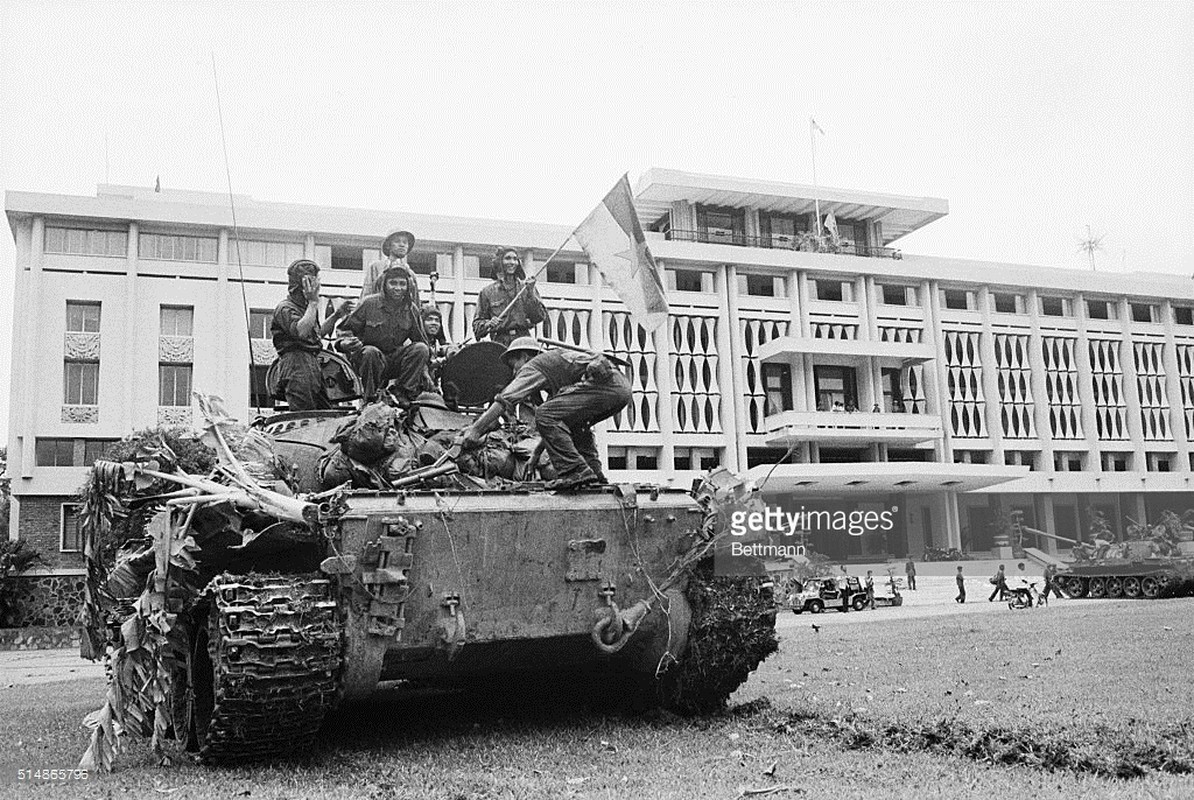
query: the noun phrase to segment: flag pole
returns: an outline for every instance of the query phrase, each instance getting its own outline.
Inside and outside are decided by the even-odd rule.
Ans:
[[[810,116],[810,141],[812,156],[812,170],[814,189],[814,197],[816,220],[815,232],[818,240],[818,249],[820,249],[821,238],[822,234],[821,229],[821,218],[819,202],[819,190],[817,178],[815,155],[815,131],[817,127],[814,118]]]
[[[562,251],[573,238],[576,232],[584,223],[576,226],[560,244],[549,256],[531,277],[531,280],[537,279],[543,272],[555,257],[559,255]],[[524,293],[528,284],[525,280],[520,289],[498,316],[492,319],[496,323],[502,321],[510,310]],[[463,344],[466,344],[473,340],[473,336],[470,335]]]

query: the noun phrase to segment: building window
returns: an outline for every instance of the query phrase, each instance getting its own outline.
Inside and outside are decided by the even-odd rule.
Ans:
[[[74,453],[74,439],[66,438],[42,438],[38,437],[35,446],[36,454],[36,467],[70,467],[75,466]]]
[[[973,292],[957,289],[942,289],[941,294],[942,302],[947,309],[958,310],[968,310],[972,309],[974,305],[973,298]]]
[[[720,450],[716,448],[684,447],[676,447],[674,457],[674,468],[678,470],[696,470],[707,471],[715,468],[721,464]]]
[[[853,284],[849,282],[826,279],[815,279],[815,283],[817,299],[825,301],[853,302]]]
[[[1132,322],[1149,323],[1156,322],[1158,318],[1157,309],[1155,305],[1144,303],[1131,303],[1130,305]]]
[[[101,256],[127,257],[127,231],[94,230],[54,227],[46,227],[44,238],[44,252],[49,253]]]
[[[895,285],[881,285],[881,298],[883,304],[900,306],[915,305],[915,289],[911,287]]]
[[[767,363],[762,365],[762,375],[765,398],[764,416],[792,410],[792,393],[791,370],[788,364]]]
[[[1194,325],[1194,309],[1189,307],[1175,306],[1173,309],[1175,324],[1180,325],[1189,326]]]
[[[887,462],[932,462],[932,452],[927,450],[915,449],[902,449],[889,446],[887,456]]]
[[[465,254],[463,257],[464,275],[468,278],[481,278],[482,261],[482,257],[478,255],[473,255]]]
[[[159,364],[160,390],[159,405],[165,407],[180,407],[191,406],[191,388],[192,366],[188,364]]]
[[[558,262],[554,260],[548,264],[544,273],[547,283],[572,284],[576,284],[580,282],[578,279],[578,264],[567,262]]]
[[[697,206],[698,231],[700,240],[710,243],[744,244],[744,212],[740,209]]]
[[[1117,315],[1115,314],[1116,304],[1106,300],[1096,299],[1086,299],[1087,314],[1089,318],[1102,320],[1115,319]]]
[[[240,264],[285,268],[294,261],[305,257],[305,245],[300,242],[284,242],[249,240],[234,240],[231,243],[233,258],[239,253]]]
[[[65,361],[64,366],[64,404],[69,405],[98,405],[98,380],[99,362]]]
[[[665,270],[667,281],[667,289],[686,292],[700,292],[711,293],[713,289],[713,277],[712,273],[695,270],[687,270],[678,269],[674,270]]]
[[[421,275],[428,275],[435,273],[441,277],[453,275],[453,263],[451,254],[422,251],[410,252],[407,258],[408,265],[414,273]]]
[[[1036,470],[1036,465],[1037,453],[1030,451],[1006,451],[1004,455],[1005,465],[1012,466],[1027,466],[1032,470]]]
[[[786,248],[795,249],[799,243],[799,235],[808,231],[808,221],[806,216],[771,214],[764,212],[760,214],[760,226],[764,245],[773,248]]]
[[[83,444],[83,462],[81,466],[90,467],[94,465],[96,461],[101,460],[104,454],[110,446],[121,440],[112,438],[106,438],[102,439],[85,439],[81,440]]]
[[[250,368],[250,406],[255,409],[274,408],[276,402],[267,389],[267,376],[269,369],[268,365],[252,364]]]
[[[953,454],[954,463],[979,464],[988,464],[990,459],[990,452],[979,450],[955,450]]]
[[[251,309],[249,317],[249,334],[251,339],[269,339],[271,336],[271,328],[273,315],[273,311],[262,309]]]
[[[1147,453],[1147,470],[1153,472],[1170,472],[1172,468],[1172,462],[1173,454],[1169,453]]]
[[[628,462],[627,452],[628,448],[624,447],[610,446],[608,450],[607,465],[609,470],[626,470]]]
[[[818,365],[814,367],[815,389],[819,411],[857,411],[857,394],[855,370],[849,367]]]
[[[160,310],[160,336],[192,337],[193,333],[193,307],[185,306],[162,306]]]
[[[145,259],[216,263],[218,239],[213,237],[202,237],[141,233],[139,240],[139,257]]]
[[[363,247],[333,245],[328,247],[327,256],[330,268],[334,270],[357,271],[363,271],[366,265],[366,260],[372,261],[379,257],[379,252],[375,250],[367,252]],[[367,258],[370,254],[374,258]],[[317,245],[317,254],[320,249]]]
[[[1129,471],[1130,463],[1130,454],[1126,453],[1108,452],[1102,453],[1102,467],[1104,472],[1124,472]]]
[[[1084,458],[1082,453],[1058,451],[1054,453],[1054,470],[1057,472],[1080,472],[1084,470]]]
[[[995,312],[1014,314],[1023,313],[1024,305],[1024,300],[1022,295],[1011,293],[994,292],[992,295]]]
[[[1067,302],[1065,298],[1048,296],[1040,296],[1040,310],[1043,315],[1057,317],[1068,316]]]
[[[100,333],[101,304],[97,302],[73,301],[66,301],[66,331],[78,333]]]
[[[648,228],[650,231],[659,233],[668,234],[671,230],[671,216],[669,211],[663,215],[651,224]]]
[[[81,508],[78,504],[66,503],[61,505],[60,521],[60,551],[64,553],[75,552],[82,552],[83,546],[82,534],[79,524],[79,515]]]
[[[776,297],[784,297],[784,283],[781,277],[775,276],[738,273],[739,293],[753,296]]]

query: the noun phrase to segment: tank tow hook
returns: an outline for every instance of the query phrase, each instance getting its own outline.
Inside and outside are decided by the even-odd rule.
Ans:
[[[446,649],[448,660],[453,660],[465,642],[466,624],[461,605],[460,593],[456,592],[444,592],[441,605],[445,613],[439,624],[441,641]]]
[[[616,584],[606,581],[599,592],[604,605],[599,605],[595,612],[599,618],[592,629],[591,637],[598,650],[611,655],[620,651],[630,639],[650,610],[650,604],[644,600],[640,600],[624,612],[620,610],[613,598],[616,591]]]

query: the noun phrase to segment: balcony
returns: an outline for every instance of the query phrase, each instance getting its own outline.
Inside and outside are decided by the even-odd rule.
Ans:
[[[664,235],[667,240],[777,249],[894,259],[902,259],[901,251],[896,248],[867,246],[847,241],[841,241],[835,244],[825,237],[817,237],[810,234],[751,236],[718,230],[701,231],[669,230]]]
[[[835,363],[848,364],[862,364],[866,358],[875,358],[882,364],[902,366],[933,360],[936,356],[933,346],[925,343],[878,341],[859,339],[840,339],[797,337],[777,337],[759,347],[758,356],[761,362],[784,362],[792,355],[805,354],[832,356]]]
[[[815,441],[824,444],[844,444],[867,445],[874,443],[918,444],[938,440],[944,435],[940,416],[923,414],[816,411],[787,411],[765,417],[764,424],[768,447],[786,447],[796,442]]]

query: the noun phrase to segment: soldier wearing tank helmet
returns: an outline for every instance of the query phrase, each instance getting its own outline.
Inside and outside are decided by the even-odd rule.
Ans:
[[[534,422],[559,478],[548,488],[570,488],[605,482],[591,426],[616,414],[628,404],[632,396],[630,381],[601,354],[560,349],[543,350],[533,337],[522,337],[511,343],[501,357],[515,373],[515,377],[481,416],[460,434],[458,440],[463,448],[477,447],[487,433],[497,427],[500,417],[511,414],[517,404],[537,396],[545,389],[550,397],[536,409]]]
[[[330,403],[323,383],[319,359],[323,336],[330,334],[338,321],[353,311],[355,305],[352,301],[342,304],[323,324],[319,322],[320,291],[319,266],[309,259],[298,259],[288,266],[288,295],[275,309],[271,325],[271,333],[274,347],[278,355],[277,391],[273,393],[284,397],[292,411],[300,411],[329,408]]]
[[[400,266],[410,270],[406,257],[413,250],[416,239],[413,234],[405,230],[396,230],[388,233],[381,245],[381,258],[370,263],[364,272],[361,294],[362,299],[371,294],[378,294],[382,292],[380,279],[385,270],[392,266]],[[418,299],[417,284],[413,288],[415,299]]]
[[[491,274],[494,282],[480,290],[472,331],[478,340],[488,338],[508,346],[515,338],[530,336],[532,329],[546,318],[545,307],[535,287],[535,278],[527,279],[520,256],[514,248],[502,247],[497,250],[493,259]]]
[[[337,348],[348,355],[360,379],[366,403],[377,401],[391,379],[398,384],[394,395],[400,405],[406,405],[420,394],[425,379],[430,353],[419,304],[414,274],[406,267],[394,264],[384,271],[380,279],[381,292],[364,297],[357,308],[340,326],[347,334],[337,342]]]

